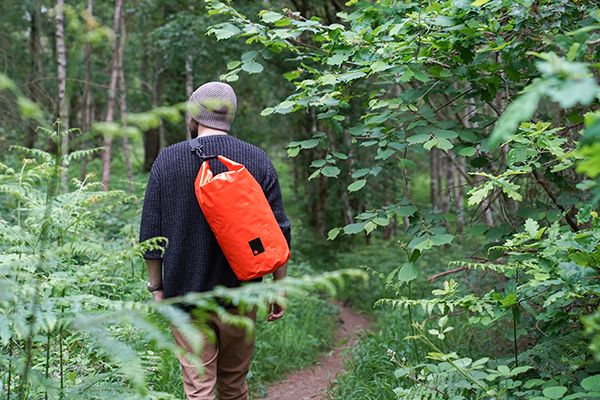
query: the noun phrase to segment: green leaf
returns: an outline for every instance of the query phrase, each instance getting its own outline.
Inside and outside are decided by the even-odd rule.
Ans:
[[[347,188],[349,192],[353,192],[358,191],[364,187],[367,181],[366,179],[361,179],[359,180],[358,180],[349,185],[348,188]]]
[[[413,135],[411,136],[406,139],[408,143],[413,144],[423,143],[430,139],[431,135],[427,133],[421,133],[423,134],[419,134]]]
[[[24,118],[38,119],[43,117],[43,113],[38,104],[25,97],[18,96],[17,100],[17,104],[21,115]]]
[[[316,159],[318,160],[313,160],[311,164],[310,163],[310,167],[318,168],[323,167],[326,163],[327,162],[323,159]]]
[[[364,229],[367,234],[369,234],[374,230],[378,227],[377,226],[374,222],[370,221],[369,221],[365,223]]]
[[[376,224],[380,226],[386,226],[390,224],[390,220],[388,218],[378,217],[377,217],[372,220],[375,224]]]
[[[272,107],[268,107],[261,111],[260,115],[262,116],[266,116],[271,115],[274,111],[275,109]]]
[[[296,147],[291,147],[287,149],[288,158],[289,157],[296,157],[299,153],[301,149],[302,148],[298,146]]]
[[[301,147],[303,149],[310,149],[315,147],[320,143],[320,139],[314,138],[312,139],[308,139],[303,141],[297,142]]]
[[[377,160],[385,160],[392,156],[396,151],[393,149],[392,149],[389,148],[384,150],[378,149],[378,153],[376,157],[374,158]]]
[[[420,81],[426,83],[424,82],[428,82],[430,80],[426,73],[420,70],[412,70],[413,73],[415,78]]]
[[[327,166],[322,168],[321,172],[324,176],[331,177],[337,177],[341,171],[340,170],[338,167],[334,166]]]
[[[593,375],[595,376],[590,376],[583,379],[580,384],[583,388],[589,391],[595,391],[600,392],[600,375]]]
[[[341,231],[341,229],[339,228],[332,228],[328,233],[328,240],[333,240],[338,236]]]
[[[350,52],[348,51],[344,51],[340,52],[337,52],[327,59],[327,64],[330,65],[335,65],[339,66],[349,58]]]
[[[510,374],[510,370],[508,366],[504,365],[499,365],[497,368],[498,372],[503,375],[505,376],[509,376]]]
[[[439,139],[435,137],[432,138],[423,144],[423,146],[426,150],[430,150],[439,143],[438,142]]]
[[[406,262],[408,263],[404,263],[402,267],[399,271],[397,277],[400,282],[408,282],[412,281],[418,277],[418,271],[414,263],[410,262]]]
[[[285,114],[290,113],[293,109],[296,103],[292,101],[286,100],[276,106],[275,111],[276,112],[280,114]]]
[[[562,398],[565,393],[567,392],[567,388],[563,386],[554,386],[552,387],[548,387],[543,389],[543,395],[551,399],[558,399]]]
[[[371,65],[371,70],[374,72],[380,72],[385,70],[391,68],[391,66],[385,62],[381,61],[377,61]]]
[[[343,82],[347,82],[366,76],[366,73],[362,71],[355,71],[347,73],[346,73],[339,76],[338,79],[339,80]]]
[[[460,150],[459,150],[458,154],[464,157],[471,157],[475,155],[476,153],[476,149],[473,147],[466,147]]]
[[[436,147],[442,150],[447,151],[453,148],[453,144],[451,142],[444,138],[438,137]]]
[[[526,92],[510,104],[498,120],[489,140],[489,146],[493,147],[507,140],[516,130],[521,122],[530,119],[537,108],[540,98],[540,94],[537,90],[531,89],[530,91]]]
[[[272,23],[277,21],[284,17],[280,14],[275,12],[269,11],[265,12],[261,15],[262,20],[267,23]]]
[[[421,252],[431,249],[434,245],[427,234],[424,235],[416,237],[411,240],[408,245],[408,248],[412,250],[417,250]]]
[[[400,80],[402,82],[408,82],[414,75],[413,71],[409,69],[408,69],[401,75]]]
[[[449,234],[438,234],[431,237],[431,241],[436,245],[439,246],[451,243],[453,241],[454,237],[453,235]]]
[[[232,37],[242,32],[241,29],[234,25],[230,23],[225,23],[218,26],[220,27],[216,28],[213,32],[218,40],[231,38]]]
[[[362,223],[355,223],[347,225],[343,228],[345,234],[356,234],[362,232],[364,228],[365,223],[361,222]]]
[[[531,238],[535,238],[539,229],[539,227],[538,222],[530,218],[526,220],[525,225],[525,229]]]
[[[237,61],[232,61],[227,64],[227,69],[230,70],[234,69],[240,66],[241,64],[241,62],[236,60]]]
[[[407,217],[412,215],[418,210],[413,206],[400,206],[395,209],[396,213],[401,217]]]
[[[489,194],[493,187],[490,183],[486,183],[470,190],[468,194],[470,195],[468,202],[468,206],[472,206],[480,204]]]
[[[336,78],[337,77],[332,74],[325,74],[319,78],[319,82],[324,85],[326,85],[335,84],[337,80]]]
[[[364,176],[368,175],[371,170],[370,168],[363,168],[357,170],[353,173],[352,173],[351,177],[357,179],[355,178],[360,178]]]
[[[251,74],[263,72],[263,66],[259,63],[255,61],[250,61],[243,64],[242,65],[242,70],[243,70]]]

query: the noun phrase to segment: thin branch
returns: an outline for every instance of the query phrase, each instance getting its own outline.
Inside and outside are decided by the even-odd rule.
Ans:
[[[552,191],[549,185],[539,173],[535,170],[533,170],[533,174],[537,181],[542,187],[557,208],[561,210],[564,214],[564,217],[566,221],[571,228],[573,232],[578,232],[580,228],[576,222],[572,218],[567,211],[562,205],[558,203],[556,195]]]

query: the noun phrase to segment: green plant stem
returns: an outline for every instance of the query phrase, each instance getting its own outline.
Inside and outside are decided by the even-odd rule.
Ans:
[[[47,333],[46,357],[45,374],[45,378],[48,379],[49,377],[50,354],[50,349],[51,333],[49,329]],[[45,400],[48,400],[48,392],[46,389],[45,394]]]
[[[517,304],[513,305],[512,313],[513,321],[513,334],[514,354],[515,364],[518,368],[519,364],[518,359],[518,354],[517,331],[517,312],[519,303],[517,301]],[[519,283],[519,271],[517,267],[516,271],[515,284],[516,282],[515,289],[515,298],[517,295],[517,290]]]
[[[9,345],[9,363],[8,367],[7,388],[7,400],[10,400],[11,396],[12,376],[12,366],[13,346],[13,342],[14,341],[10,340]]]
[[[481,384],[480,382],[475,379],[461,368],[453,361],[449,359],[445,360],[462,375],[468,380],[481,389],[487,393],[489,389]],[[433,343],[423,335],[421,335],[418,337],[435,351],[439,353],[443,353],[441,349],[440,349]]]
[[[63,364],[64,366],[63,351],[63,333],[62,326],[59,330],[59,352],[60,374],[60,398],[63,398],[64,394],[64,371]]]
[[[18,396],[19,400],[26,400],[26,389],[28,381],[30,369],[31,369],[32,353],[32,338],[30,333],[25,342],[25,363],[24,363],[20,378],[20,382]],[[30,324],[31,328],[33,324]]]
[[[413,321],[412,305],[408,305],[408,314],[411,331],[412,336],[415,336],[414,319]],[[421,358],[418,346],[415,345],[414,348],[415,353],[417,357],[417,360]],[[411,282],[408,282],[408,298],[411,298]]]

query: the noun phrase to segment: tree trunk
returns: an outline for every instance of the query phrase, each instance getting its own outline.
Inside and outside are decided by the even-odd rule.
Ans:
[[[436,150],[432,149],[429,153],[429,158],[430,180],[430,195],[432,208],[434,212],[438,210],[439,205],[437,199],[438,188],[437,187],[438,182],[437,173],[438,175],[437,157]]]
[[[114,122],[115,101],[118,76],[119,39],[117,36],[120,31],[120,26],[122,10],[122,0],[116,0],[115,5],[113,23],[113,32],[115,36],[112,45],[112,58],[110,74],[110,80],[108,92],[107,107],[107,111],[105,121],[110,123]],[[104,150],[102,157],[103,170],[102,175],[102,182],[105,191],[109,189],[111,170],[112,146],[112,136],[104,134],[103,142]]]
[[[456,173],[454,192],[455,203],[456,221],[456,233],[462,233],[464,229],[464,190],[466,170],[466,163],[464,157],[459,157],[456,161],[457,164],[455,169]]]
[[[90,84],[92,77],[91,57],[92,51],[91,44],[87,41],[84,47],[84,63],[85,67],[84,71],[83,94],[83,106],[82,133],[87,135],[91,126],[92,116],[92,94]],[[81,164],[81,180],[84,180],[87,174],[87,158],[83,157]],[[93,0],[87,0],[87,4],[86,11],[89,17],[91,18],[93,14]],[[83,140],[82,148],[87,148],[87,142]]]
[[[447,213],[450,211],[450,207],[452,202],[452,194],[454,193],[456,169],[454,164],[451,159],[455,156],[451,152],[444,155],[447,160],[446,165],[446,188],[444,204],[444,212]]]
[[[126,126],[127,121],[126,84],[124,72],[124,50],[126,42],[126,28],[124,18],[121,12],[120,33],[118,55],[118,69],[119,91],[119,95],[120,117],[122,126]],[[134,191],[134,180],[131,159],[131,153],[129,139],[126,135],[123,138],[123,155],[128,179],[129,189],[132,194]]]
[[[66,50],[64,36],[64,0],[57,0],[56,5],[56,15],[55,19],[56,25],[56,31],[55,35],[56,39],[57,82],[57,107],[57,118],[60,122],[61,131],[62,135],[60,139],[60,152],[64,157],[68,152],[69,138],[67,132],[69,128],[68,113],[68,103],[66,95],[66,83],[67,65]],[[61,173],[61,180],[63,187],[67,187],[67,171],[65,167]]]
[[[185,63],[186,79],[186,92],[187,98],[190,98],[194,90],[193,81],[193,56],[188,52]],[[185,129],[186,134],[186,138],[189,140],[191,138],[191,134],[187,128],[187,123]],[[186,123],[188,122],[189,116],[186,116]]]
[[[437,176],[436,174],[437,182],[437,203],[441,212],[446,212],[447,208],[447,202],[446,204],[447,197],[445,194],[448,192],[444,190],[444,178],[446,175],[445,171],[446,165],[446,160],[444,154],[441,150],[437,149],[436,151],[437,161]]]
[[[160,128],[153,128],[144,132],[144,171],[149,172],[154,161],[156,159],[161,148],[161,139]],[[157,107],[159,100],[159,88],[160,76],[163,70],[158,66],[157,66],[152,80],[152,84],[151,88],[152,92],[151,101],[152,107]]]
[[[43,51],[40,40],[41,29],[40,25],[41,15],[40,11],[41,7],[40,0],[34,0],[33,7],[30,11],[30,18],[31,16],[30,27],[29,49],[30,57],[30,67],[28,83],[28,90],[30,98],[39,103],[43,97],[43,90],[40,83],[40,78],[44,76],[43,63],[42,64],[43,55]],[[37,134],[36,125],[34,121],[28,122],[29,128],[28,135],[25,142],[27,147],[33,148],[36,142]]]

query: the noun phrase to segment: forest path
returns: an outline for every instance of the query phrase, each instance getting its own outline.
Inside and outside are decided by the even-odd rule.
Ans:
[[[345,350],[350,348],[356,344],[360,334],[368,330],[373,322],[363,315],[342,304],[338,304],[340,308],[339,318],[342,323],[337,328],[335,334],[336,347],[321,356],[319,360],[314,366],[293,372],[287,375],[286,379],[269,387],[266,400],[326,400],[327,390],[338,374],[343,371],[344,362],[347,357],[343,354]]]

